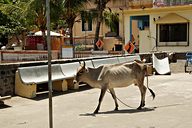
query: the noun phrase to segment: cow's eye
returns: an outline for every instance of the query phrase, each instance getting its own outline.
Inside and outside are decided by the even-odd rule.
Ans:
[[[84,71],[79,71],[77,74],[78,76],[84,73],[82,72]]]

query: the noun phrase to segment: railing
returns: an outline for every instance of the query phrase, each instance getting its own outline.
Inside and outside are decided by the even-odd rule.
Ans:
[[[110,55],[108,56],[113,55],[123,55],[124,53],[124,51],[75,51],[75,58],[81,58],[90,57],[103,56],[107,56]]]
[[[154,5],[159,7],[162,6],[173,6],[184,5],[188,5],[192,4],[192,0],[154,0]]]
[[[14,62],[29,61],[36,61],[47,60],[48,56],[47,51],[33,50],[23,50],[19,51],[9,50],[3,50],[5,51],[0,51],[0,63]],[[58,54],[59,56],[59,51],[55,50],[52,50],[52,59],[57,59],[59,58]]]
[[[12,50],[6,50],[4,51],[0,51],[0,63],[9,63],[16,62],[33,61],[38,61],[47,60],[48,56],[47,51],[31,50],[14,51]],[[98,57],[104,56],[119,55],[123,55],[124,53],[124,51],[75,51],[74,55],[75,57],[73,58],[80,58],[93,57],[100,56]],[[52,53],[52,60],[61,58],[59,56],[59,51],[53,50]],[[66,59],[65,57],[64,59]]]

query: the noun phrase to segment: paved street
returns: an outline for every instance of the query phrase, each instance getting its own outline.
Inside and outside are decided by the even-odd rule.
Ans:
[[[94,110],[98,102],[100,90],[96,89],[82,89],[78,91],[73,91],[62,93],[54,93],[53,102],[54,124],[54,128],[192,128],[192,74],[182,73],[171,74],[173,75],[167,75],[149,76],[149,87],[156,93],[156,97],[153,101],[148,90],[147,92],[146,99],[146,107],[142,110],[134,109],[139,106],[140,100],[140,96],[139,89],[135,86],[130,86],[126,88],[115,89],[118,98],[127,104],[134,108],[129,108],[121,103],[119,101],[119,111],[113,111],[114,107],[114,103],[110,94],[106,93],[103,102],[101,106],[100,113],[96,115],[91,114]],[[0,128],[49,128],[48,117],[48,101],[47,94],[42,95],[38,95],[36,99],[29,99],[23,98],[16,96],[9,100],[5,101],[6,106],[1,106],[0,113]]]

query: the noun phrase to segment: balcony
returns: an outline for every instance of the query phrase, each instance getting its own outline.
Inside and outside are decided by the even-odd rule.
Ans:
[[[192,4],[192,0],[154,0],[153,5],[154,3],[154,7],[158,7],[169,6],[175,6],[188,5]]]
[[[128,4],[131,9],[145,8],[152,8],[153,6],[153,0],[128,0]]]

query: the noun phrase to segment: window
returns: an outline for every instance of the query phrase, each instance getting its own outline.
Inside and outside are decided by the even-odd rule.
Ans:
[[[156,25],[158,26],[157,30],[158,28],[158,35],[157,39],[158,37],[157,45],[160,46],[187,46],[188,44],[188,23],[179,23],[175,24],[160,24]]]
[[[91,14],[86,14],[91,16],[86,16],[82,15],[82,31],[92,31],[92,21]]]

